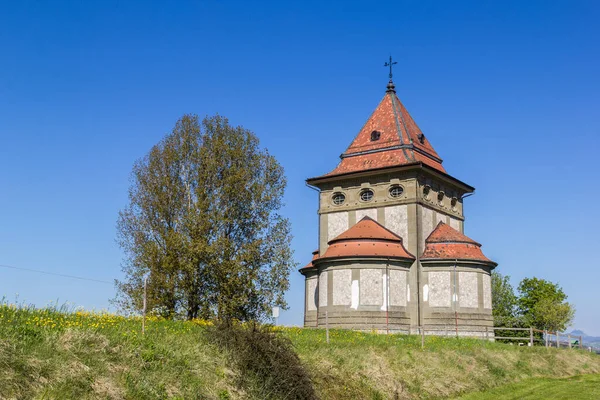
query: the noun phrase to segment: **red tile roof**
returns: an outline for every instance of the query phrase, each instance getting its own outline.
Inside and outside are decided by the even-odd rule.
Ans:
[[[442,165],[442,161],[428,140],[421,131],[397,96],[393,85],[390,81],[386,94],[348,148],[341,156],[342,160],[336,168],[324,176],[328,176],[380,168],[420,163],[425,164],[441,172],[446,172]],[[379,139],[371,140],[372,132],[379,132]]]
[[[346,231],[330,241],[328,249],[318,260],[345,257],[384,257],[408,259],[416,258],[406,250],[402,243],[402,238],[387,229],[369,217],[365,217],[356,224]]]
[[[421,259],[422,261],[431,260],[463,260],[478,261],[490,264],[497,265],[496,263],[489,259],[482,253],[480,244],[470,238],[441,221],[425,241],[425,248]]]
[[[461,242],[473,244],[478,246],[482,246],[472,239],[445,223],[439,222],[435,229],[431,233],[426,240],[426,243],[438,243],[457,242]]]
[[[305,266],[301,268],[300,267],[300,271],[312,268],[314,268],[314,266],[313,262],[317,259],[319,258],[319,249],[316,250],[312,252],[313,256],[310,262]]]

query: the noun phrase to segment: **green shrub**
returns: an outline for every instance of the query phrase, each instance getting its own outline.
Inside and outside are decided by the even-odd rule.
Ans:
[[[286,337],[279,334],[271,329],[271,327],[254,324],[243,325],[228,323],[217,324],[208,330],[209,334],[218,345],[229,352],[240,371],[246,371],[240,378],[240,384],[246,387],[256,398],[267,399],[316,399],[317,397],[308,374],[295,351],[291,341]]]

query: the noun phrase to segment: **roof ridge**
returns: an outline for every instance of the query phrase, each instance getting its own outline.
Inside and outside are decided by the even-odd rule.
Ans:
[[[481,244],[459,231],[447,224],[440,220],[437,225],[428,236],[425,240],[426,243],[465,243],[474,244],[481,247]],[[446,236],[451,235],[453,236]]]

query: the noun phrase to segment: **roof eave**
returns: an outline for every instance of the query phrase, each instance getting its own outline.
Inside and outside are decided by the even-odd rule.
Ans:
[[[354,178],[373,174],[375,172],[405,171],[416,169],[422,169],[456,185],[461,187],[467,193],[471,193],[475,191],[475,188],[457,179],[446,173],[440,171],[420,161],[413,163],[396,166],[376,168],[359,171],[355,171],[331,175],[325,175],[306,179],[306,184],[319,188],[319,185],[333,181],[337,181],[341,178]]]
[[[426,264],[450,264],[455,262],[459,262],[462,264],[468,264],[485,265],[494,268],[498,266],[498,263],[490,260],[480,260],[460,258],[420,258],[419,262]]]
[[[338,256],[322,257],[317,260],[313,262],[315,269],[318,264],[322,263],[323,261],[328,262],[340,260],[345,260],[343,261],[352,260],[366,260],[364,259],[373,260],[383,260],[381,261],[390,260],[394,260],[408,262],[412,262],[416,261],[414,257],[395,256],[371,255],[349,255],[347,256]]]
[[[298,268],[298,272],[302,274],[302,275],[306,275],[307,273],[314,272],[318,272],[317,267],[314,265],[310,266],[312,267],[306,267],[306,266],[299,269]]]

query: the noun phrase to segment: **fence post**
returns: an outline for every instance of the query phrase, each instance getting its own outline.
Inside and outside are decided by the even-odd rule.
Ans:
[[[328,344],[330,343],[329,336],[328,316],[328,313],[329,312],[325,311],[326,323],[326,343]]]
[[[547,349],[548,347],[548,330],[544,330],[545,346]]]
[[[489,333],[487,325],[485,328],[485,340],[488,341],[489,341]]]
[[[147,283],[148,277],[146,276],[143,281],[143,309],[142,330],[142,335],[145,335],[146,312],[147,306]]]
[[[448,335],[448,333],[447,324],[445,324],[444,335],[446,338]]]
[[[571,340],[571,336],[572,335],[568,334],[568,344],[569,348],[572,348]]]
[[[533,329],[534,328],[530,327],[530,347],[533,347]]]
[[[556,341],[557,349],[560,348],[559,335],[558,329],[556,332]]]
[[[424,348],[424,331],[423,327],[419,328],[421,329],[421,347],[423,351]]]
[[[579,336],[579,346],[580,350],[583,349],[582,336]]]

